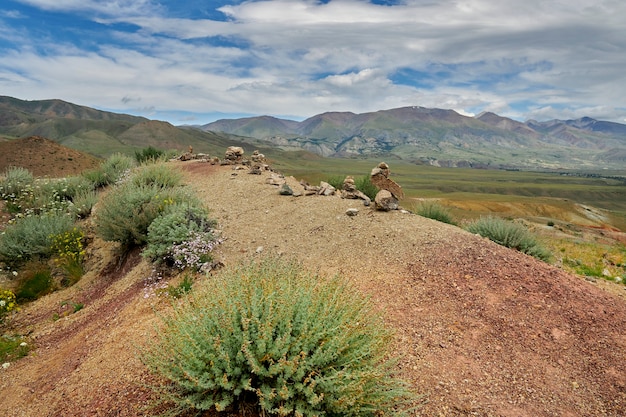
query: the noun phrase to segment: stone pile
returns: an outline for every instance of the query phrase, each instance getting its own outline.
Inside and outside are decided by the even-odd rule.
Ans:
[[[359,199],[363,200],[363,204],[368,207],[371,203],[371,199],[366,195],[362,192],[356,188],[354,180],[352,176],[347,176],[344,180],[342,187],[341,194],[340,192],[341,198],[348,199]]]
[[[371,171],[370,178],[371,182],[380,190],[377,194],[374,201],[376,209],[382,211],[399,210],[399,199],[403,198],[404,196],[401,186],[389,178],[390,171],[388,165],[384,162],[382,162]]]

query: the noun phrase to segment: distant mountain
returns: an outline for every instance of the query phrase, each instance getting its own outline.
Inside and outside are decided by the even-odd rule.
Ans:
[[[26,101],[10,97],[0,96],[0,135],[7,139],[14,139],[34,136],[47,138],[65,146],[98,156],[104,157],[116,152],[129,152],[149,146],[153,146],[163,149],[175,149],[183,151],[192,146],[196,152],[201,152],[222,156],[226,147],[233,145],[241,145],[243,139],[230,134],[209,132],[196,129],[176,127],[166,122],[150,120],[146,118],[103,111],[54,99],[48,100]]]
[[[360,114],[345,112],[330,112],[317,115],[300,122],[266,116],[241,119],[221,120],[202,126],[203,130],[251,136],[283,149],[305,149],[324,156],[343,157],[386,156],[435,165],[507,168],[607,168],[623,169],[622,155],[626,152],[626,125],[585,118],[576,120],[543,122],[531,121],[523,123],[488,112],[474,117],[464,116],[452,110],[406,107]]]

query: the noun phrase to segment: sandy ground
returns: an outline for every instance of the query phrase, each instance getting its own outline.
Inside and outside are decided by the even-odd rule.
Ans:
[[[265,183],[269,173],[256,175],[199,162],[179,163],[190,183],[206,203],[226,239],[215,254],[226,266],[253,257],[272,255],[295,257],[308,267],[329,274],[339,273],[371,299],[374,308],[379,309],[396,333],[394,350],[400,358],[399,371],[427,401],[415,414],[419,416],[512,416],[518,417],[579,416],[626,416],[626,331],[626,301],[621,297],[544,263],[451,226],[403,212],[376,212],[355,200],[344,200],[336,196],[280,196],[277,187]],[[144,385],[152,381],[138,358],[138,349],[152,339],[157,310],[168,308],[166,301],[153,295],[149,287],[150,266],[135,251],[120,261],[114,246],[95,240],[88,262],[89,272],[75,287],[49,295],[27,306],[12,320],[10,331],[28,335],[35,348],[29,356],[0,371],[0,416],[130,416],[151,415],[144,408],[152,395]],[[65,300],[84,303],[84,308],[58,320],[52,319]],[[345,214],[349,207],[360,211],[352,217]],[[295,189],[298,181],[289,180]]]

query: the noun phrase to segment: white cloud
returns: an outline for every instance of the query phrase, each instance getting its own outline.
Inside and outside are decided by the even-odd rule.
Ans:
[[[282,0],[248,1],[219,8],[229,18],[225,21],[171,18],[157,1],[21,0],[25,3],[48,10],[94,14],[93,20],[110,26],[111,45],[103,43],[98,50],[84,51],[72,45],[39,44],[35,46],[17,40],[12,51],[0,56],[0,86],[4,93],[27,99],[39,94],[114,108],[126,97],[140,97],[142,106],[198,112],[218,111],[244,113],[287,114],[304,117],[330,110],[368,111],[407,105],[450,108],[469,114],[487,110],[521,119],[561,114],[598,116],[622,121],[626,89],[626,24],[626,2],[615,0],[591,2],[581,0],[561,1],[467,0],[430,2],[407,0],[395,6],[380,6],[361,0],[332,0],[326,4],[312,0]],[[429,75],[413,86],[393,84],[394,74],[402,68]],[[114,29],[116,23],[129,23],[141,28],[133,33]],[[0,37],[8,37],[10,33],[0,19]],[[43,49],[49,51],[44,56],[34,51]]]

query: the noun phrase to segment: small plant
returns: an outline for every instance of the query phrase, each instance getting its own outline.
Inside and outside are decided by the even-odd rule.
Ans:
[[[153,185],[166,188],[169,187],[175,187],[180,185],[182,180],[182,174],[178,171],[170,167],[163,163],[157,163],[141,166],[132,176],[132,182],[137,186],[145,185],[149,187]]]
[[[30,345],[26,341],[24,337],[19,336],[1,335],[0,338],[0,362],[4,364],[5,363],[12,362],[17,360],[27,355],[30,349]]]
[[[0,324],[3,323],[5,317],[10,314],[14,312],[19,310],[15,295],[12,291],[0,288]]]
[[[551,256],[550,252],[541,245],[536,238],[526,227],[521,224],[499,218],[492,216],[483,217],[467,225],[466,229],[472,233],[478,234],[491,240],[503,246],[518,250],[522,252],[547,262]]]
[[[20,301],[32,301],[52,292],[54,290],[52,277],[50,269],[40,269],[28,274],[22,279],[20,284],[16,291],[16,298]]]
[[[191,292],[193,283],[193,279],[189,275],[185,274],[184,278],[178,285],[174,286],[169,285],[167,288],[167,292],[170,297],[178,299]]]
[[[415,210],[418,215],[452,225],[456,224],[449,211],[444,207],[440,204],[435,202],[429,201],[424,201],[417,206]]]
[[[7,200],[15,199],[23,190],[32,186],[34,182],[34,178],[31,172],[24,168],[18,167],[9,167],[3,174],[4,179],[0,183],[0,195],[2,199]]]
[[[164,158],[166,154],[163,150],[158,149],[151,146],[144,148],[140,151],[135,151],[135,159],[138,164],[142,164],[148,162],[155,162]]]
[[[73,200],[73,205],[71,209],[72,212],[76,217],[81,219],[89,217],[94,206],[98,200],[98,195],[96,191],[92,190],[85,190],[77,193]]]
[[[90,181],[94,189],[117,183],[127,176],[131,169],[135,166],[135,161],[130,157],[119,153],[111,155],[106,161],[101,164],[99,168],[83,173],[83,176]]]
[[[327,415],[331,416],[390,415],[401,414],[412,398],[407,386],[393,376],[393,362],[388,359],[391,335],[365,297],[354,296],[354,292],[340,277],[328,278],[307,272],[299,264],[270,259],[257,264],[247,264],[219,274],[195,291],[166,318],[157,336],[158,341],[143,352],[143,361],[152,371],[168,382],[156,388],[162,401],[173,405],[170,415],[207,410],[236,412],[251,406],[256,407],[261,415],[298,416]]]
[[[51,248],[56,265],[62,268],[67,273],[67,284],[71,285],[78,281],[82,276],[84,271],[82,265],[85,254],[84,245],[84,235],[82,231],[76,227],[62,233],[51,236]]]

